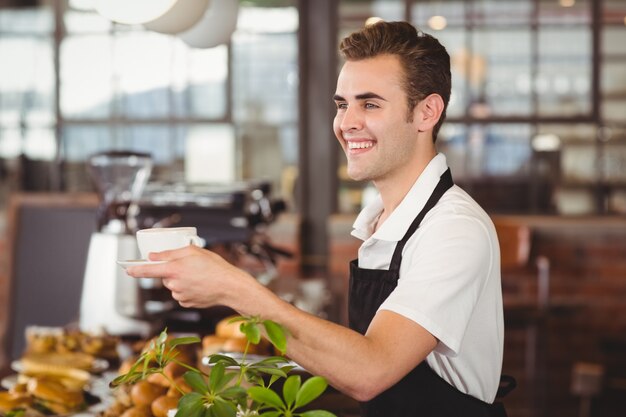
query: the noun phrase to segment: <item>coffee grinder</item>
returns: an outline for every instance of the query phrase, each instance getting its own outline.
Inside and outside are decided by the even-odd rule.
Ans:
[[[98,153],[89,159],[87,167],[100,198],[100,203],[97,216],[98,228],[91,236],[84,278],[80,309],[80,328],[85,331],[104,331],[116,335],[134,335],[147,336],[158,323],[146,314],[142,297],[141,282],[129,276],[116,264],[117,260],[139,259],[139,254],[134,234],[138,228],[137,224],[138,202],[152,171],[152,160],[149,154],[120,151]]]

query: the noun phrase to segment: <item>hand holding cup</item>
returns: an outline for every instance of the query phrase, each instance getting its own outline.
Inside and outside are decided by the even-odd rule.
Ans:
[[[144,229],[137,231],[136,236],[137,242],[141,256],[143,260],[149,260],[149,253],[178,249],[190,245],[194,245],[200,247],[204,247],[204,240],[197,235],[197,229],[194,227],[175,227],[171,228],[156,228]]]

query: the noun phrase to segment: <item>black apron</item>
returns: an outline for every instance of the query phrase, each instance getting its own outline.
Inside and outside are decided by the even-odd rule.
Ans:
[[[393,386],[380,394],[369,402],[361,403],[361,415],[365,417],[506,417],[506,412],[500,403],[489,404],[459,391],[432,371],[425,360]],[[403,247],[416,230],[427,213],[453,184],[449,168],[441,177],[439,182],[426,204],[410,226],[403,238],[398,243],[393,254],[389,270],[359,269],[357,260],[353,260],[350,265],[349,312],[349,327],[364,335],[378,309],[397,286]]]

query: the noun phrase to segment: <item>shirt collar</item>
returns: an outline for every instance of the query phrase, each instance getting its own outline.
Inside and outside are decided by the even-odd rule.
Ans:
[[[441,176],[448,168],[445,156],[439,153],[431,160],[401,202],[377,231],[373,232],[378,218],[383,210],[383,203],[379,194],[369,204],[365,206],[357,217],[353,225],[352,235],[362,240],[366,240],[371,237],[379,240],[392,241],[398,241],[402,239],[416,215],[424,206],[437,185]]]

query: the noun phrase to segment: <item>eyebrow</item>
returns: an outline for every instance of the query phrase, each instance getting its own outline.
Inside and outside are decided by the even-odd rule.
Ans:
[[[379,99],[384,101],[388,101],[376,93],[371,92],[367,92],[365,93],[359,94],[354,97],[358,100],[377,99]],[[347,101],[341,96],[336,94],[332,97],[334,101]]]

